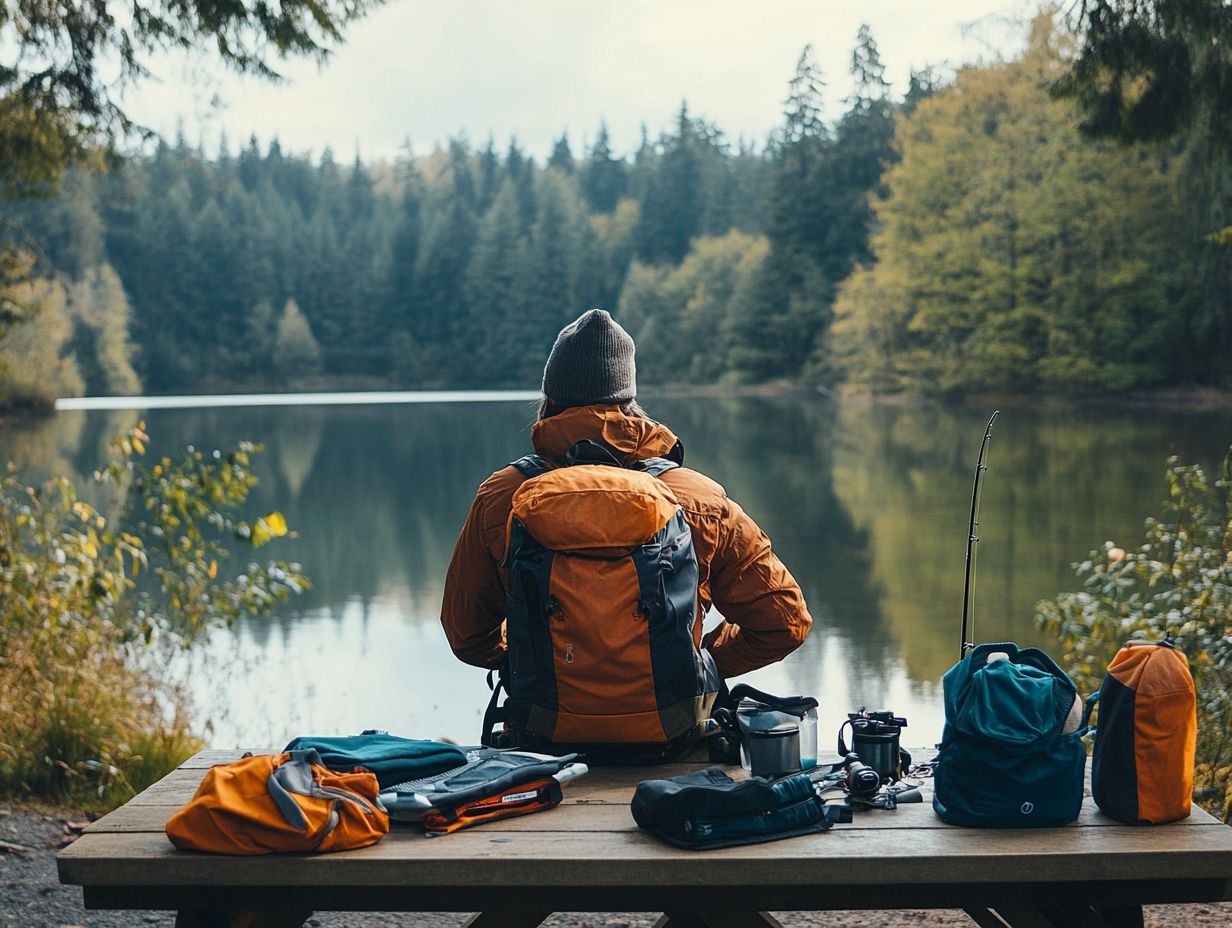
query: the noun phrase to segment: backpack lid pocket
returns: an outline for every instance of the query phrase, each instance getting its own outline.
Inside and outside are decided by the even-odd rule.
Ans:
[[[540,544],[559,552],[578,551],[588,552],[637,547],[651,539],[669,522],[679,509],[679,504],[669,487],[647,473],[599,465],[578,465],[551,471],[523,483],[512,497],[512,513]]]
[[[958,729],[969,736],[987,739],[1006,745],[1028,745],[1057,734],[1063,721],[1070,712],[1075,697],[1053,675],[1035,667],[1015,663],[1010,660],[994,660],[974,672],[957,714],[953,721]]]

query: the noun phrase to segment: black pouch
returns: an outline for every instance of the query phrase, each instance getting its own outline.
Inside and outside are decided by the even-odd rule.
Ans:
[[[757,843],[825,831],[838,821],[850,821],[850,810],[828,805],[817,795],[807,774],[802,773],[770,780],[756,777],[735,782],[720,768],[709,768],[699,772],[666,779],[647,780],[638,784],[632,803],[632,813],[639,826],[675,846],[690,849],[709,849]]]

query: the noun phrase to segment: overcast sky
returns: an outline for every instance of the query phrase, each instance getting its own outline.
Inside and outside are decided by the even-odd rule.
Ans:
[[[281,69],[290,81],[280,86],[224,74],[205,57],[157,60],[158,79],[127,98],[131,114],[169,137],[181,125],[190,142],[204,141],[210,152],[224,130],[234,148],[254,132],[264,143],[277,134],[285,150],[318,153],[327,145],[343,160],[359,151],[365,160],[393,157],[407,136],[419,155],[462,132],[477,146],[493,134],[502,149],[512,135],[540,158],[565,130],[577,155],[606,118],[617,152],[632,152],[644,122],[653,136],[668,126],[681,100],[729,134],[761,142],[781,118],[782,101],[802,46],[811,42],[827,80],[828,116],[837,114],[850,87],[847,69],[859,24],[869,22],[897,94],[905,89],[910,70],[934,63],[952,65],[1015,50],[1022,34],[1006,20],[1021,21],[1032,7],[1017,0],[394,0],[351,28],[344,43],[321,69],[309,62],[286,63]]]

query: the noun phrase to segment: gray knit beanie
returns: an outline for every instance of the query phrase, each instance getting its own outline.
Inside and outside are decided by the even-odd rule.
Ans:
[[[634,343],[629,334],[603,309],[591,309],[561,330],[556,339],[545,366],[542,384],[543,395],[559,406],[566,407],[600,404],[617,404],[633,399],[636,394]]]

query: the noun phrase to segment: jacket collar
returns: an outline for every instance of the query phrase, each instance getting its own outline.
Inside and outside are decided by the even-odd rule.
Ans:
[[[592,405],[567,409],[549,418],[536,422],[532,429],[532,442],[536,452],[559,464],[572,444],[585,439],[601,441],[612,447],[629,462],[654,457],[666,457],[680,464],[683,460],[683,447],[675,435],[665,426],[649,419],[624,415],[617,405]]]

